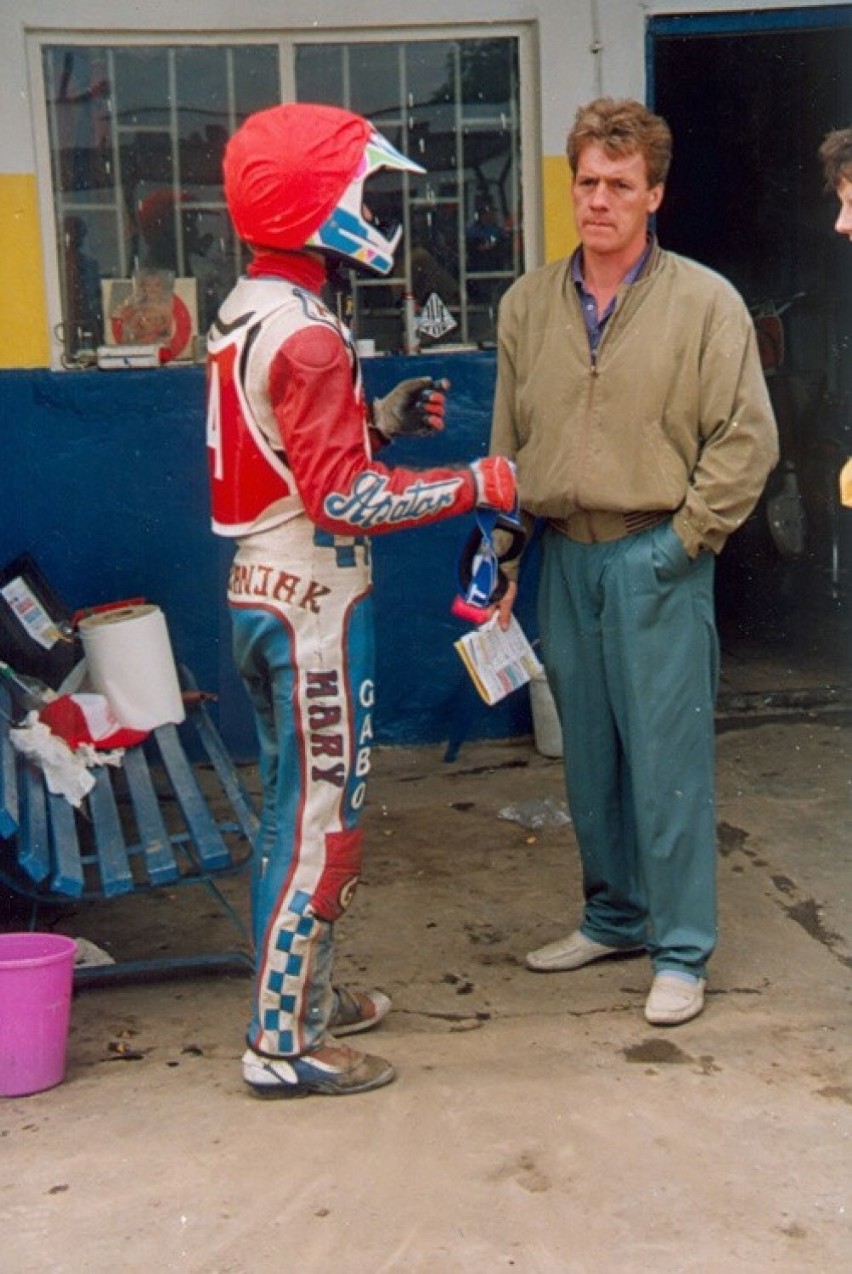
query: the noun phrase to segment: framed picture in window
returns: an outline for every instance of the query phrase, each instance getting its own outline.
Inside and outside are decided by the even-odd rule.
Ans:
[[[198,332],[197,301],[197,284],[194,278],[175,278],[168,270],[142,267],[129,279],[106,279],[102,281],[103,310],[105,317],[105,342],[109,345],[161,345],[169,355],[164,361],[193,359],[194,340]]]

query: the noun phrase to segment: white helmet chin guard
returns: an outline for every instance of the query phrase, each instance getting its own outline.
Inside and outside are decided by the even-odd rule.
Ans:
[[[386,236],[376,223],[366,219],[364,213],[364,185],[368,178],[381,169],[391,169],[423,174],[426,170],[400,153],[387,139],[374,130],[367,141],[363,155],[355,175],[331,213],[306,242],[306,246],[329,252],[382,275],[389,274],[393,266],[395,252],[402,234],[402,228],[399,224]]]

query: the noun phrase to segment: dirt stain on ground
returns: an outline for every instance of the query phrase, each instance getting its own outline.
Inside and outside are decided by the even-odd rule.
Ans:
[[[672,1041],[654,1037],[628,1047],[622,1050],[623,1054],[628,1062],[644,1064],[685,1064],[693,1062],[694,1058],[687,1054]]]
[[[488,1179],[496,1184],[508,1180],[514,1180],[519,1187],[529,1193],[542,1193],[548,1191],[552,1184],[550,1178],[539,1166],[534,1155],[530,1152],[522,1152],[518,1157],[489,1174]]]
[[[743,829],[725,822],[720,822],[717,827],[717,834],[719,854],[727,859],[732,853],[742,850],[749,835],[747,831]]]
[[[852,1087],[841,1085],[835,1085],[831,1086],[826,1086],[817,1090],[818,1095],[830,1100],[838,1100],[848,1105],[852,1106]]]
[[[803,928],[810,937],[814,938],[829,950],[845,967],[852,968],[852,957],[841,954],[834,948],[843,941],[841,934],[827,928],[822,917],[820,905],[812,898],[807,898],[783,908],[789,917]]]

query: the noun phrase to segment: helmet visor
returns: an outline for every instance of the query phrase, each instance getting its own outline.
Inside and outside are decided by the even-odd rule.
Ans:
[[[361,161],[353,178],[330,215],[311,237],[308,244],[336,254],[380,274],[388,274],[393,266],[394,254],[403,233],[398,220],[390,223],[380,215],[376,216],[368,206],[365,185],[370,178],[385,170],[423,174],[425,169],[402,154],[380,133],[373,131],[367,141]]]

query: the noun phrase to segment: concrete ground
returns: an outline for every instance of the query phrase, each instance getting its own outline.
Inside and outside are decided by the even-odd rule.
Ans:
[[[0,1267],[4,1274],[125,1270],[225,1274],[342,1271],[352,1274],[622,1274],[839,1271],[852,1268],[852,1013],[852,866],[849,854],[849,700],[832,671],[741,648],[727,655],[718,730],[720,939],[703,1016],[677,1029],[652,1028],[642,1018],[651,973],[645,956],[605,961],[574,973],[536,975],[524,969],[523,953],[573,927],[581,904],[575,843],[570,826],[529,825],[561,807],[561,763],[539,756],[529,740],[465,745],[451,764],[438,748],[379,750],[374,758],[365,877],[351,912],[338,927],[338,980],[386,989],[396,1012],[362,1044],[394,1061],[399,1078],[390,1088],[348,1099],[260,1102],[244,1092],[238,1067],[250,984],[243,976],[217,976],[82,990],[74,997],[66,1081],[48,1093],[0,1101]],[[87,938],[122,958],[228,947],[232,935],[203,890],[186,889],[81,909],[54,918],[57,930]],[[230,883],[228,896],[246,913],[246,881]]]

